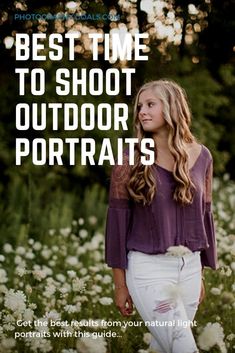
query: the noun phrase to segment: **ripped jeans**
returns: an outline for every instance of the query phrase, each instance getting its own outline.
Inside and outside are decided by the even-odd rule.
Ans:
[[[126,271],[126,280],[128,289],[136,308],[152,335],[152,339],[150,347],[151,351],[159,353],[196,353],[198,350],[192,333],[191,326],[196,326],[196,322],[193,320],[198,307],[201,287],[201,264],[199,251],[187,254],[183,256],[168,256],[164,254],[151,255],[136,251],[130,251],[128,254],[128,267]]]

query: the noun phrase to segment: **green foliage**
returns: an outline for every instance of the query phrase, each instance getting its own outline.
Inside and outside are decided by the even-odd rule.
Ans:
[[[82,217],[90,220],[87,226],[89,230],[93,233],[104,225],[107,203],[107,192],[98,184],[94,184],[82,191],[80,187],[74,188],[74,193],[68,192],[58,183],[63,181],[57,179],[58,185],[56,185],[56,180],[47,177],[43,181],[33,174],[29,174],[24,179],[24,184],[20,178],[15,178],[10,186],[4,193],[5,197],[4,201],[1,205],[0,219],[1,227],[0,232],[1,236],[0,245],[3,245],[6,239],[12,244],[16,245],[21,243],[30,236],[39,240],[46,239],[49,229],[54,229],[57,231],[62,228],[70,227],[72,221]]]

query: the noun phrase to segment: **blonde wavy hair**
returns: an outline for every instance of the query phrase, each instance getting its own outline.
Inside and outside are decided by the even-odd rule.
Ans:
[[[173,199],[182,204],[188,204],[192,203],[193,197],[193,192],[195,187],[189,175],[188,162],[188,155],[185,146],[186,143],[192,143],[195,139],[190,130],[191,120],[191,114],[188,103],[186,94],[182,87],[173,81],[163,79],[155,81],[149,82],[143,85],[139,90],[136,97],[134,107],[134,134],[138,139],[139,143],[136,148],[135,153],[135,163],[131,171],[131,175],[128,187],[129,192],[134,201],[146,204],[151,203],[157,191],[156,179],[154,176],[153,165],[143,165],[140,159],[141,155],[140,144],[141,140],[146,137],[151,137],[151,133],[143,131],[138,115],[138,105],[140,93],[150,88],[157,98],[161,100],[163,107],[163,116],[166,122],[169,131],[168,140],[169,149],[174,159],[173,176],[176,182],[176,186],[173,195]],[[155,155],[157,158],[157,150],[155,146]]]

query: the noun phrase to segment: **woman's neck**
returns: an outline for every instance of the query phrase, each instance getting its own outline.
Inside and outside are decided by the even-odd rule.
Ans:
[[[154,142],[155,140],[155,145],[157,150],[166,151],[170,150],[169,149],[168,142],[168,135],[166,134],[156,134],[153,136]]]

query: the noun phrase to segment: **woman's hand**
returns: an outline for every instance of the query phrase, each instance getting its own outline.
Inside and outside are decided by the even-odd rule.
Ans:
[[[204,281],[202,278],[201,283],[201,288],[199,300],[199,304],[201,304],[205,297],[205,288]]]
[[[120,286],[122,287],[115,288],[115,303],[120,312],[123,316],[128,316],[132,314],[133,310],[133,305],[132,300],[127,287],[125,286]]]

